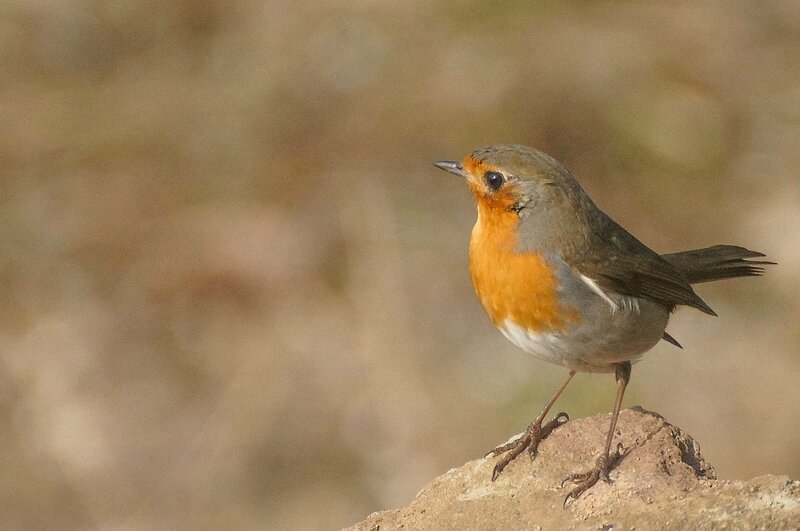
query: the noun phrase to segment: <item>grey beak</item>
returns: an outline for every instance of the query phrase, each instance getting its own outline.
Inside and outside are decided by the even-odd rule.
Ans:
[[[436,167],[450,173],[466,178],[467,174],[464,169],[461,163],[456,161],[440,161],[433,163]]]

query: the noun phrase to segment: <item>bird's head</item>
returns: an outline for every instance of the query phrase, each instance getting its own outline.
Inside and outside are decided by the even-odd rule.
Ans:
[[[495,212],[504,211],[515,213],[521,216],[529,214],[531,211],[551,208],[563,203],[564,189],[573,178],[559,162],[538,150],[523,145],[491,145],[476,150],[459,161],[441,161],[434,163],[438,168],[466,179],[479,207],[489,209]]]

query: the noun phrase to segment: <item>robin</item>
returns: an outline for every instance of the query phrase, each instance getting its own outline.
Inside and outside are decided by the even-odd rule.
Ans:
[[[717,315],[693,290],[692,284],[729,278],[762,275],[763,265],[773,263],[754,259],[765,255],[738,246],[722,245],[660,256],[629,233],[596,206],[571,173],[558,161],[535,149],[520,145],[494,145],[480,148],[460,161],[436,161],[436,167],[466,179],[477,205],[478,216],[469,244],[469,268],[475,291],[490,319],[513,344],[535,357],[567,368],[569,374],[546,405],[520,437],[493,450],[487,455],[502,456],[493,468],[493,482],[508,464],[527,449],[531,457],[535,457],[540,441],[569,418],[562,412],[543,426],[545,417],[576,372],[614,373],[617,381],[616,399],[604,447],[591,471],[568,475],[563,484],[570,481],[575,485],[563,501],[565,506],[602,479],[610,483],[609,471],[622,456],[621,445],[611,454],[613,436],[632,365],[661,339],[681,348],[680,344],[664,330],[671,314],[679,305],[690,306],[710,315]]]

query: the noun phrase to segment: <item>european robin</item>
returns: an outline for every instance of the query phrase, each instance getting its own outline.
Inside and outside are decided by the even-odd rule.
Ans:
[[[707,314],[717,315],[692,289],[692,284],[722,279],[760,275],[767,261],[751,260],[765,255],[729,244],[659,256],[600,210],[564,165],[536,149],[520,145],[494,145],[478,149],[460,161],[436,161],[436,167],[466,179],[479,211],[469,244],[469,269],[477,296],[491,320],[510,341],[524,351],[540,359],[563,366],[570,371],[558,390],[520,437],[491,451],[493,456],[504,454],[493,469],[493,481],[511,461],[527,449],[534,458],[541,440],[569,418],[563,412],[543,426],[543,420],[576,372],[615,373],[617,392],[605,445],[592,470],[566,476],[575,486],[564,499],[565,506],[602,479],[609,482],[609,471],[622,456],[620,445],[611,455],[612,441],[625,389],[630,377],[632,364],[662,339],[680,348],[679,343],[664,331],[671,314],[680,305],[690,306]]]

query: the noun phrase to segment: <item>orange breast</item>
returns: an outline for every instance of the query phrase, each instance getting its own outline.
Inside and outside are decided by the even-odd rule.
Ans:
[[[559,303],[557,290],[558,280],[542,255],[538,253],[515,253],[518,216],[514,213],[478,200],[479,217],[471,236],[469,255],[470,272],[476,292],[482,304],[495,325],[502,327],[505,320],[509,319],[532,332],[564,331],[569,324],[580,321],[580,315],[575,309],[565,308]]]

